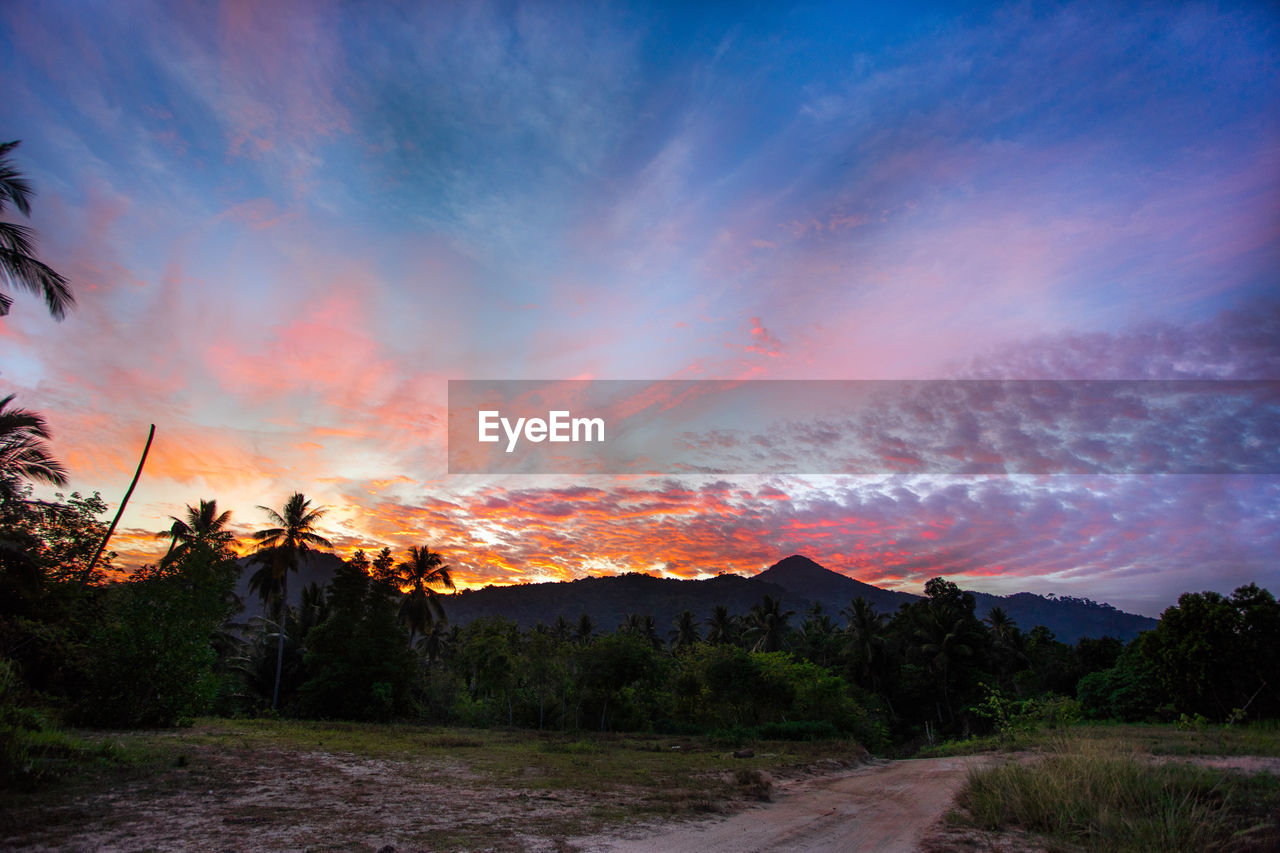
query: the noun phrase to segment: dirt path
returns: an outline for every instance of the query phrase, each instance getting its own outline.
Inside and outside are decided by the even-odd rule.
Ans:
[[[959,757],[894,761],[872,764],[849,773],[801,780],[781,786],[772,804],[743,812],[722,821],[708,824],[686,824],[641,837],[616,839],[598,837],[574,840],[576,846],[591,853],[645,853],[659,849],[671,853],[756,853],[760,851],[873,851],[880,853],[916,851],[925,832],[942,816],[965,781],[968,768],[990,763],[990,756]]]

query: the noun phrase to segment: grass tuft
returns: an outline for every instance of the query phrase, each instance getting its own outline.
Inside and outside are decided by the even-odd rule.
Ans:
[[[737,770],[734,774],[734,784],[738,791],[744,798],[767,802],[772,800],[773,782],[769,776],[756,769],[745,768]]]
[[[1091,851],[1166,853],[1171,850],[1264,850],[1280,843],[1280,780],[1268,774],[1244,775],[1175,762],[1156,764],[1135,754],[1117,754],[1114,749],[1085,741],[1032,763],[1015,762],[972,772],[957,801],[972,823],[986,830],[1018,828]]]

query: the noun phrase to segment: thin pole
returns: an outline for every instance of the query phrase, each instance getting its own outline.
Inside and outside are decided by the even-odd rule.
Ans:
[[[155,425],[151,424],[147,441],[140,460],[131,483],[109,528],[93,557],[81,580],[82,587],[87,583],[101,555],[114,531],[131,495],[135,489],[147,457],[155,432]]]

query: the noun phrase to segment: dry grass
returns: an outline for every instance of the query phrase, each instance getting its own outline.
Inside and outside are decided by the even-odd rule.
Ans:
[[[1047,849],[1163,853],[1170,850],[1225,851],[1275,850],[1280,844],[1280,779],[1269,773],[1245,774],[1213,769],[1181,761],[1153,762],[1147,732],[1110,729],[1097,736],[1066,737],[1052,744],[1039,759],[1010,762],[972,773],[958,798],[959,821],[988,831],[1016,829],[1040,837]]]

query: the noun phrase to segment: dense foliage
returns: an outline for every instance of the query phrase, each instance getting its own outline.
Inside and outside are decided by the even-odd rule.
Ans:
[[[1227,597],[1213,592],[1184,595],[1151,630],[1127,644],[1106,637],[1062,644],[1042,625],[1025,630],[997,607],[980,620],[973,595],[938,577],[926,584],[925,596],[886,614],[859,597],[835,614],[816,605],[799,615],[770,595],[737,614],[724,605],[702,621],[689,612],[629,615],[615,631],[598,631],[589,616],[569,614],[525,630],[503,617],[480,618],[462,627],[447,623],[449,599],[432,587],[452,585],[441,555],[423,547],[398,557],[385,549],[371,560],[361,551],[343,563],[328,586],[303,588],[299,606],[284,605],[290,554],[267,549],[253,565],[270,615],[241,621],[242,603],[233,595],[243,570],[214,501],[202,501],[165,533],[172,546],[162,561],[111,584],[100,570],[86,575],[87,559],[102,539],[105,505],[97,495],[37,502],[21,489],[0,503],[0,682],[0,749],[11,773],[24,735],[54,717],[101,726],[167,726],[201,714],[279,713],[315,718],[384,720],[407,719],[475,726],[703,732],[737,742],[751,737],[808,738],[844,734],[881,749],[963,734],[1002,731],[1029,713],[1078,714],[1096,718],[1237,721],[1280,714],[1280,663],[1271,651],[1280,641],[1280,608],[1271,593],[1250,584]],[[297,494],[271,522],[303,522],[319,510]]]

